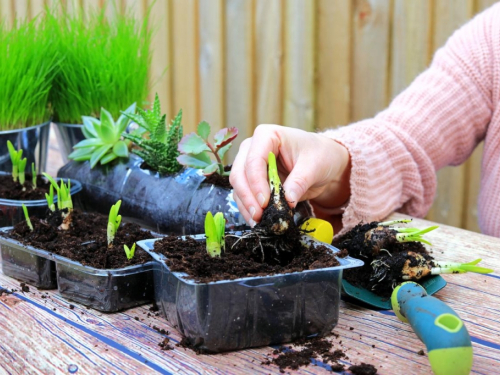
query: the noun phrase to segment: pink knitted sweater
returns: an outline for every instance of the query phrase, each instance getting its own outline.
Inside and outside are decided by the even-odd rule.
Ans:
[[[350,181],[351,187],[351,196],[342,216],[343,228],[349,228],[361,221],[379,220],[396,210],[418,217],[424,216],[430,208],[436,192],[436,171],[445,166],[461,164],[469,157],[480,141],[485,140],[481,171],[481,187],[478,204],[479,224],[483,233],[500,237],[500,26],[500,3],[477,16],[453,34],[444,47],[437,51],[430,67],[416,78],[408,88],[393,100],[389,108],[370,119],[323,133],[345,146],[350,153],[352,166]]]

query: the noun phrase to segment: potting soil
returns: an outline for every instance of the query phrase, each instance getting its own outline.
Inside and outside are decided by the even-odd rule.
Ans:
[[[12,176],[10,175],[0,175],[0,199],[23,200],[34,200],[45,199],[45,194],[49,192],[50,187],[50,183],[45,180],[42,176],[37,176],[37,188],[33,189],[31,174],[26,174],[26,180],[24,185],[22,185],[18,182],[14,182]]]
[[[112,246],[108,248],[107,241],[107,229],[108,219],[107,215],[82,212],[76,209],[72,213],[72,220],[69,230],[65,231],[57,228],[63,222],[59,211],[52,213],[49,209],[46,219],[31,218],[34,231],[30,230],[25,220],[18,224],[10,231],[6,235],[22,243],[57,254],[91,267],[102,269],[114,269],[147,262],[151,259],[149,255],[137,246],[133,259],[128,260],[124,251],[124,243],[130,248],[134,243],[141,240],[156,237],[151,232],[142,230],[138,224],[122,223],[115,236]]]

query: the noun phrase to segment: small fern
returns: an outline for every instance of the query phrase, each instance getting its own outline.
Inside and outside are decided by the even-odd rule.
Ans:
[[[123,135],[141,148],[131,150],[144,160],[147,165],[152,169],[164,174],[172,174],[178,172],[183,166],[176,160],[179,155],[178,145],[183,135],[183,130],[181,122],[182,118],[182,111],[181,109],[170,125],[166,125],[166,115],[161,115],[160,103],[157,93],[152,109],[148,111],[142,109],[138,109],[136,114],[128,113],[124,115],[139,125],[144,130],[137,133],[132,133]],[[139,134],[147,132],[146,137]]]

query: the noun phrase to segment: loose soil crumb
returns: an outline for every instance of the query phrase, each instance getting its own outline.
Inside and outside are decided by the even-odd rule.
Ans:
[[[170,340],[169,338],[165,338],[163,341],[158,344],[161,348],[161,350],[165,351],[168,350],[174,350],[174,347],[169,344]]]
[[[49,193],[50,183],[46,181],[44,177],[40,175],[37,178],[37,188],[33,190],[32,179],[32,174],[26,174],[26,180],[24,185],[22,185],[18,182],[14,182],[12,176],[10,175],[0,175],[0,198],[15,200],[34,200],[45,199],[45,193]]]
[[[167,237],[155,242],[154,251],[167,257],[166,263],[172,271],[187,273],[190,278],[202,283],[223,280],[230,280],[243,277],[254,276],[261,276],[282,273],[300,272],[306,270],[338,266],[339,262],[327,246],[317,246],[312,248],[302,245],[299,241],[289,253],[285,253],[283,260],[269,257],[262,260],[262,254],[255,238],[245,239],[240,240],[235,237],[226,236],[226,251],[222,253],[221,258],[213,258],[208,255],[204,241],[198,241],[188,236],[185,241],[177,237]]]
[[[125,254],[123,246],[125,244],[131,247],[134,242],[155,237],[148,231],[142,230],[137,224],[125,223],[120,226],[113,242],[113,246],[108,248],[107,243],[107,232],[108,216],[96,213],[88,213],[74,210],[72,214],[72,222],[70,228],[66,231],[57,229],[62,222],[60,210],[53,213],[49,209],[45,220],[34,217],[30,217],[34,230],[30,230],[25,221],[17,224],[12,231],[6,233],[7,236],[24,244],[39,248],[63,256],[91,267],[102,269],[111,269],[120,268],[136,264],[141,264],[151,260],[149,255],[137,246],[134,258],[128,260]]]
[[[418,351],[417,354],[421,356],[424,356],[425,354],[424,350],[422,349]]]
[[[402,282],[400,274],[402,266],[408,257],[407,253],[409,251],[424,255],[425,259],[432,259],[423,245],[419,242],[409,242],[405,243],[395,242],[389,242],[384,244],[384,249],[388,251],[391,255],[391,266],[383,280],[373,277],[372,261],[381,256],[385,256],[388,254],[384,251],[375,256],[372,253],[372,243],[365,242],[365,235],[368,231],[377,227],[379,222],[360,223],[350,231],[340,238],[335,240],[334,245],[340,249],[347,251],[350,256],[365,261],[363,266],[344,270],[343,274],[343,278],[355,286],[367,289],[380,296],[389,298],[395,286]]]
[[[29,292],[30,290],[30,288],[25,284],[27,283],[22,282],[20,283],[21,291],[24,292]]]
[[[355,375],[373,375],[377,374],[377,370],[373,365],[369,364],[362,363],[359,365],[354,365],[349,367],[349,370]]]

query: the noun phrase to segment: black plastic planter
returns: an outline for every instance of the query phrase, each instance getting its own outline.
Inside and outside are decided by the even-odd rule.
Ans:
[[[58,176],[79,180],[83,185],[82,198],[86,210],[104,213],[118,200],[122,200],[120,212],[122,216],[152,230],[162,233],[189,234],[200,233],[204,231],[204,219],[208,210],[224,212],[228,228],[244,224],[243,220],[232,197],[232,190],[204,183],[205,178],[198,169],[185,169],[173,176],[162,176],[158,173],[140,168],[142,160],[134,155],[127,161],[117,163],[112,166],[100,166],[90,170],[90,163],[69,162],[59,170]]]
[[[155,239],[137,242],[144,250],[148,251],[157,263],[154,268],[155,296],[156,302],[166,319],[185,336],[190,344],[203,351],[215,353],[252,347],[285,343],[303,337],[327,335],[336,326],[339,315],[342,269],[361,266],[364,262],[348,257],[339,259],[341,266],[300,272],[261,277],[252,277],[208,283],[198,283],[185,278],[185,273],[171,272],[165,262],[165,257],[153,251]],[[304,238],[314,247],[318,242],[309,237]],[[192,236],[199,241],[205,241],[205,235]],[[332,252],[339,251],[331,245]]]
[[[0,227],[13,226],[21,221],[25,220],[22,205],[23,203],[27,208],[30,216],[42,217],[46,214],[47,206],[47,202],[45,199],[35,200],[20,200],[0,199]],[[79,181],[71,179],[71,194],[74,206],[79,208],[80,204],[80,194],[76,194],[81,192],[82,186]],[[10,175],[6,172],[0,172],[0,175]],[[57,195],[53,201],[57,202]],[[67,182],[67,179],[62,179],[66,182]],[[59,181],[60,177],[55,180]]]
[[[0,232],[0,246],[2,257],[2,270],[5,275],[27,283],[41,289],[53,289],[58,288],[60,293],[63,297],[89,307],[105,312],[115,312],[150,302],[154,299],[153,262],[116,269],[98,269],[82,265],[67,258],[53,254],[47,251],[24,245],[18,241],[2,236],[1,233],[13,228],[1,228]]]
[[[41,289],[54,289],[57,287],[56,273],[56,268],[53,255],[44,250],[24,246],[19,242],[2,236],[2,233],[12,229],[12,227],[0,228],[0,250],[2,258],[2,270],[5,275],[27,283]]]

